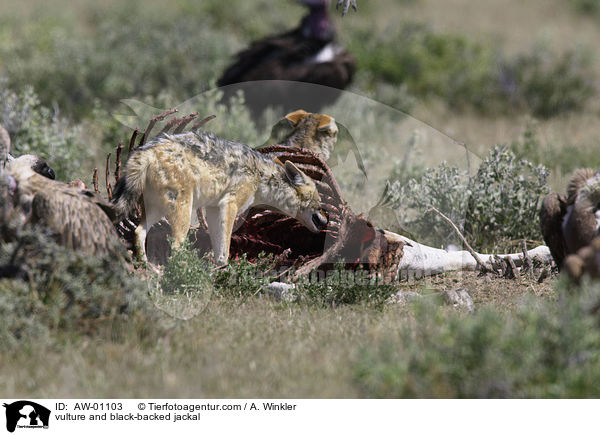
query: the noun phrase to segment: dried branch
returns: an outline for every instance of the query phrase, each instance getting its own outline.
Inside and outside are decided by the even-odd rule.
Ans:
[[[191,127],[191,130],[194,131],[200,128],[206,124],[206,123],[215,118],[216,118],[216,115],[209,115]]]
[[[93,178],[92,176],[94,191],[97,195],[99,193],[98,180],[98,169],[96,168],[94,168],[93,173]]]
[[[163,120],[169,116],[179,111],[176,109],[172,109],[162,113],[151,118],[146,129],[143,134],[141,138],[138,146],[142,146],[147,140],[150,136],[152,130],[156,123]]]
[[[522,243],[523,259],[523,265],[522,270],[529,273],[530,278],[533,278],[534,270],[534,266],[533,262],[529,256],[526,239],[524,239]]]
[[[116,149],[115,171],[114,174],[115,178],[115,182],[118,182],[121,173],[122,155],[123,145],[121,141]]]
[[[108,200],[112,200],[112,187],[110,183],[110,161],[111,153],[108,153],[106,160],[105,175],[105,182]]]
[[[452,226],[452,227],[459,237],[464,244],[467,249],[474,258],[484,273],[496,273],[496,271],[492,268],[483,262],[479,256],[467,241],[458,228],[450,219],[439,210],[431,205],[430,209],[436,213]]]
[[[179,118],[179,124],[176,128],[173,133],[176,134],[181,133],[189,123],[198,117],[198,112],[195,112],[182,118]]]
[[[176,125],[181,121],[181,118],[176,117],[169,120],[156,136],[158,136],[157,137],[169,132]]]
[[[139,129],[136,128],[132,134],[132,135],[129,142],[128,153],[128,157],[134,149],[135,147],[135,141],[139,133]]]

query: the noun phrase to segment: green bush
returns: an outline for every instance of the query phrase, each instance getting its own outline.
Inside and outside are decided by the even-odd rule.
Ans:
[[[405,182],[395,181],[387,184],[384,203],[395,210],[402,226],[419,237],[420,242],[437,246],[455,242],[457,238],[453,230],[432,208],[436,208],[453,221],[472,243],[478,249],[496,249],[505,247],[508,241],[525,238],[541,240],[539,226],[538,209],[542,196],[548,192],[547,181],[548,172],[544,167],[519,158],[507,148],[495,146],[484,160],[474,176],[469,177],[467,172],[442,164],[436,168],[427,169],[422,176]]]
[[[106,108],[113,108],[122,98],[139,98],[146,95],[156,95],[166,90],[173,92],[181,101],[206,89],[209,81],[217,76],[225,66],[228,58],[225,54],[234,52],[232,33],[212,28],[210,20],[204,15],[181,11],[153,11],[135,3],[109,8],[100,8],[90,11],[88,34],[80,35],[76,27],[44,21],[30,23],[26,26],[13,26],[12,44],[0,45],[0,57],[14,60],[3,65],[4,73],[9,77],[11,86],[21,88],[31,84],[45,104],[55,103],[78,119],[90,113],[96,99],[100,99]]]
[[[574,9],[581,13],[586,14],[594,14],[600,12],[600,0],[569,0]]]
[[[198,257],[198,253],[189,246],[188,240],[178,249],[174,249],[163,272],[160,283],[163,292],[167,294],[194,293],[205,292],[212,293],[212,279],[209,272],[211,265],[207,260]]]
[[[521,138],[512,142],[510,148],[518,157],[526,159],[537,164],[541,164],[551,169],[556,169],[565,174],[569,174],[582,167],[600,167],[600,156],[595,147],[583,147],[572,144],[542,144],[538,137],[537,127],[537,123],[533,121],[529,121]]]
[[[350,45],[350,51],[356,55],[360,68],[369,71],[375,79],[390,83],[405,84],[412,94],[420,96],[437,95],[447,100],[453,107],[480,100],[481,105],[492,90],[485,90],[494,79],[494,66],[495,53],[487,47],[460,36],[437,34],[424,24],[405,23],[379,32],[374,36],[371,28],[357,29],[357,33]]]
[[[56,331],[68,331],[84,334],[93,334],[107,327],[110,335],[126,322],[133,326],[140,318],[144,324],[147,320],[146,328],[152,323],[147,284],[129,274],[124,264],[118,260],[84,255],[57,245],[37,229],[29,229],[19,234],[18,241],[0,244],[0,269],[5,277],[0,277],[0,348],[4,350],[40,339],[47,339]],[[10,270],[17,270],[22,279],[10,277]]]
[[[527,111],[538,117],[546,118],[582,108],[595,91],[592,85],[593,79],[587,55],[579,52],[570,52],[557,56],[544,47],[536,46],[529,51],[513,58],[506,57],[490,42],[476,41],[461,35],[436,33],[429,26],[412,23],[404,23],[393,28],[388,28],[374,35],[370,27],[360,27],[355,30],[356,36],[350,43],[350,49],[356,55],[360,69],[368,71],[361,76],[362,85],[374,89],[381,88],[381,82],[397,85],[405,85],[408,93],[420,97],[438,96],[454,109],[473,107],[484,113],[510,112],[516,109]]]
[[[559,301],[526,300],[515,312],[503,314],[491,308],[484,308],[469,315],[433,306],[422,301],[412,309],[415,319],[397,332],[388,334],[385,338],[363,348],[355,366],[355,380],[365,396],[385,398],[576,398],[597,397],[600,392],[600,326],[596,312],[600,299],[600,285],[587,285],[574,295],[559,289]]]
[[[343,262],[335,265],[334,269],[320,276],[316,272],[299,282],[294,292],[297,299],[302,302],[327,307],[335,307],[340,305],[357,304],[364,304],[381,310],[392,296],[398,292],[398,288],[394,285],[378,282],[376,278],[368,278],[366,270],[345,270]]]
[[[422,175],[417,178],[412,178],[405,182],[394,181],[389,187],[388,194],[391,198],[390,205],[397,213],[400,225],[419,238],[419,242],[436,246],[456,240],[456,236],[452,228],[448,226],[439,215],[432,211],[431,207],[434,207],[442,212],[461,228],[464,228],[465,217],[469,194],[469,179],[465,172],[442,163],[439,167],[426,169]]]
[[[122,98],[142,98],[167,92],[180,101],[206,90],[232,60],[232,55],[252,41],[271,33],[291,28],[298,22],[304,11],[300,7],[290,10],[236,0],[225,9],[217,0],[198,2],[184,0],[171,7],[134,1],[110,6],[85,3],[85,13],[56,15],[36,10],[36,19],[27,21],[22,16],[0,18],[0,56],[11,61],[3,63],[1,72],[9,78],[11,87],[20,90],[31,84],[46,106],[55,103],[76,120],[89,116],[97,100],[101,101],[103,109],[112,110]],[[453,109],[472,108],[488,113],[524,110],[540,117],[547,117],[582,108],[594,92],[587,57],[578,52],[556,55],[539,46],[517,57],[505,57],[494,42],[475,40],[465,35],[437,32],[427,25],[407,22],[374,33],[371,19],[344,22],[340,33],[347,36],[348,49],[356,56],[359,66],[355,82],[358,90],[404,111],[410,111],[416,98],[439,97]]]
[[[274,263],[272,255],[259,254],[258,258],[254,263],[249,262],[245,254],[237,260],[230,260],[228,267],[214,272],[213,277],[216,294],[220,297],[224,297],[245,298],[255,296],[259,293],[262,286],[275,280],[276,271],[273,269]]]
[[[517,158],[515,154],[505,147],[495,146],[481,164],[476,175],[469,184],[470,193],[465,221],[465,230],[477,246],[493,248],[498,242],[504,240],[531,239],[541,241],[538,212],[543,196],[548,193],[547,179],[548,175],[547,169],[541,165],[536,165],[526,160]]]
[[[592,85],[592,78],[589,72],[589,56],[579,52],[569,52],[559,57],[554,56],[546,47],[534,47],[532,51],[509,61],[503,66],[502,73],[499,78],[504,99],[518,106],[526,107],[534,115],[541,118],[548,118],[559,114],[581,109],[591,96],[595,95],[595,89]]]

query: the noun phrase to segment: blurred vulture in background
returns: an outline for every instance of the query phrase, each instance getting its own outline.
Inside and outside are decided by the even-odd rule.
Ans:
[[[246,49],[237,54],[235,62],[226,70],[218,81],[218,87],[230,87],[224,89],[225,98],[229,98],[239,89],[243,89],[248,105],[256,117],[268,106],[282,107],[286,113],[299,108],[318,113],[323,106],[334,102],[340,94],[339,90],[346,88],[351,81],[356,67],[356,61],[346,50],[336,43],[336,32],[328,12],[329,0],[297,0],[310,10],[298,27],[285,33],[268,37],[254,42]],[[315,84],[334,89],[293,86],[288,83],[260,82],[266,80],[274,80],[300,82]],[[347,10],[348,4],[337,2]],[[244,82],[245,86],[228,86]],[[257,82],[250,85],[246,82]]]
[[[8,226],[8,220],[12,220],[20,227],[27,224],[31,224],[54,237],[56,242],[71,249],[94,255],[124,256],[126,252],[114,228],[112,220],[116,217],[111,204],[92,192],[83,188],[54,180],[54,171],[39,156],[27,155],[12,159],[8,154],[10,139],[0,131],[0,151],[8,160],[3,169],[0,161],[0,223],[3,228]],[[4,239],[19,236],[14,231],[8,232],[3,231],[0,235],[4,242],[13,241]]]
[[[547,244],[558,267],[562,269],[566,257],[591,244],[592,240],[599,235],[600,221],[600,172],[589,169],[579,169],[574,174],[569,182],[567,190],[567,197],[556,193],[548,194],[542,204],[540,215],[541,230],[546,244]]]

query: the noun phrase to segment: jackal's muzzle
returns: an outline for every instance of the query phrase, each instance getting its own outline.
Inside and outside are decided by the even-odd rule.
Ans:
[[[313,213],[311,218],[313,223],[317,229],[319,231],[323,229],[327,226],[328,222],[328,220],[326,216],[320,211],[317,211]]]

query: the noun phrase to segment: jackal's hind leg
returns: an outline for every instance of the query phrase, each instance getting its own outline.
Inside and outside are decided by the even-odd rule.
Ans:
[[[233,226],[237,213],[237,206],[232,202],[222,201],[219,207],[206,207],[206,219],[216,264],[220,266],[227,264],[229,256],[231,237]]]
[[[148,261],[146,253],[146,239],[148,230],[163,217],[159,208],[157,208],[151,199],[146,200],[142,198],[141,217],[140,222],[135,231],[135,254],[137,258],[145,262]]]
[[[147,231],[147,224],[145,210],[145,208],[142,204],[141,213],[141,217],[140,222],[136,228],[135,233],[134,254],[137,259],[142,261],[147,262],[147,258],[146,253],[145,246]]]

